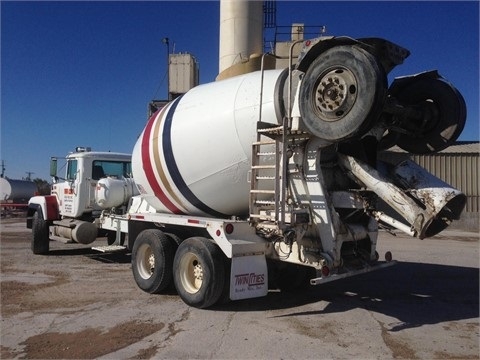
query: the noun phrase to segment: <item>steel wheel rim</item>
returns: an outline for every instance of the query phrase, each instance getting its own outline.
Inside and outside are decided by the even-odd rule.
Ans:
[[[151,246],[144,244],[139,247],[138,251],[137,260],[138,258],[137,264],[137,268],[138,272],[143,279],[148,279],[153,275],[155,268],[155,257],[152,250]]]
[[[355,103],[357,97],[358,85],[355,76],[350,70],[340,67],[327,70],[322,73],[313,89],[314,93],[314,109],[317,114],[322,120],[331,122],[340,120],[351,110]]]
[[[184,289],[189,293],[193,294],[197,293],[200,289],[203,283],[203,268],[198,258],[195,254],[191,253],[186,253],[182,258],[180,264],[180,280]]]

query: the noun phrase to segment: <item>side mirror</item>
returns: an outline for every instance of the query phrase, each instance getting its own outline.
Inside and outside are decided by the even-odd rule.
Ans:
[[[53,157],[52,157],[50,161],[50,176],[52,177],[56,177],[57,175],[57,158]]]

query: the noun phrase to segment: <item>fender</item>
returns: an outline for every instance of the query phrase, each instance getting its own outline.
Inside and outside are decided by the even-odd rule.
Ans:
[[[426,71],[416,74],[398,77],[396,77],[390,86],[389,91],[389,95],[396,96],[408,86],[413,83],[419,79],[440,79],[446,81],[438,72],[437,70],[429,70],[431,71]]]
[[[358,40],[348,37],[340,37],[326,36],[308,40],[304,41],[304,46],[299,54],[297,66],[297,70],[304,72],[306,72],[311,63],[322,53],[331,48],[335,46],[342,45],[351,45],[360,43]]]
[[[335,37],[331,36],[325,36],[312,39],[306,40],[300,54],[298,59],[297,70],[306,72],[311,63],[322,53],[335,46],[348,45],[356,45],[375,55],[379,59],[387,75],[396,65],[402,64],[405,59],[410,55],[410,51],[402,47],[387,40],[378,38],[367,38],[355,39],[350,37],[344,36]]]
[[[32,228],[32,222],[34,213],[40,208],[44,217],[44,220],[51,221],[59,219],[59,210],[57,198],[55,195],[48,195],[46,196],[35,196],[31,198],[28,203],[27,218],[27,228]]]

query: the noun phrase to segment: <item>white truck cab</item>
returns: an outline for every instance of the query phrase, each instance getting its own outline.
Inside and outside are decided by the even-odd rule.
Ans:
[[[50,195],[32,197],[29,202],[27,217],[27,228],[32,228],[32,250],[38,254],[48,253],[50,239],[65,242],[75,242],[86,244],[93,242],[99,234],[95,219],[99,217],[102,209],[95,199],[95,195],[101,179],[119,180],[123,183],[130,184],[131,172],[131,155],[122,153],[92,151],[90,147],[77,147],[74,151],[65,157],[65,178],[57,176],[58,157],[51,157],[50,175],[54,178]]]
[[[59,215],[68,217],[75,218],[91,214],[95,217],[95,212],[102,211],[95,201],[95,192],[98,180],[108,177],[121,178],[127,178],[131,177],[131,156],[127,154],[104,152],[92,152],[90,148],[77,148],[75,152],[66,156],[66,172],[65,179],[59,179],[56,174],[57,162],[57,158],[52,158],[51,163],[51,175],[54,179],[51,194],[57,196],[59,207]]]

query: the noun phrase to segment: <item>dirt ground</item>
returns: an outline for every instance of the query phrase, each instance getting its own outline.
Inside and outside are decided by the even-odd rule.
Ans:
[[[64,322],[68,322],[77,311],[88,311],[89,307],[94,308],[97,303],[112,304],[122,302],[125,293],[138,292],[133,282],[128,278],[130,257],[125,254],[101,254],[81,245],[51,243],[51,256],[35,256],[29,254],[29,233],[15,225],[10,233],[7,229],[9,224],[18,225],[19,219],[2,220],[1,253],[1,300],[2,334],[1,359],[21,357],[33,359],[51,359],[55,358],[76,359],[96,358],[133,343],[169,325],[158,321],[135,319],[117,324],[107,329],[102,326],[109,322],[100,321],[98,326],[85,328],[84,330],[61,333],[54,331],[30,336],[18,344],[24,350],[20,353],[5,345],[3,339],[8,331],[5,327],[5,318],[22,314],[27,317],[38,318],[53,311],[60,313]],[[149,358],[148,351],[141,351],[138,358]]]
[[[51,242],[49,256],[34,256],[30,249],[30,235],[22,219],[8,219],[1,222],[0,256],[1,272],[1,359],[64,359],[235,358],[279,358],[448,359],[479,359],[479,235],[474,233],[450,232],[432,239],[420,240],[381,234],[379,241],[379,250],[392,250],[400,263],[390,268],[312,288],[303,293],[283,293],[271,291],[267,297],[234,302],[207,310],[194,309],[185,305],[173,290],[163,295],[149,295],[138,289],[132,277],[129,253],[103,254],[92,250],[87,246]]]

